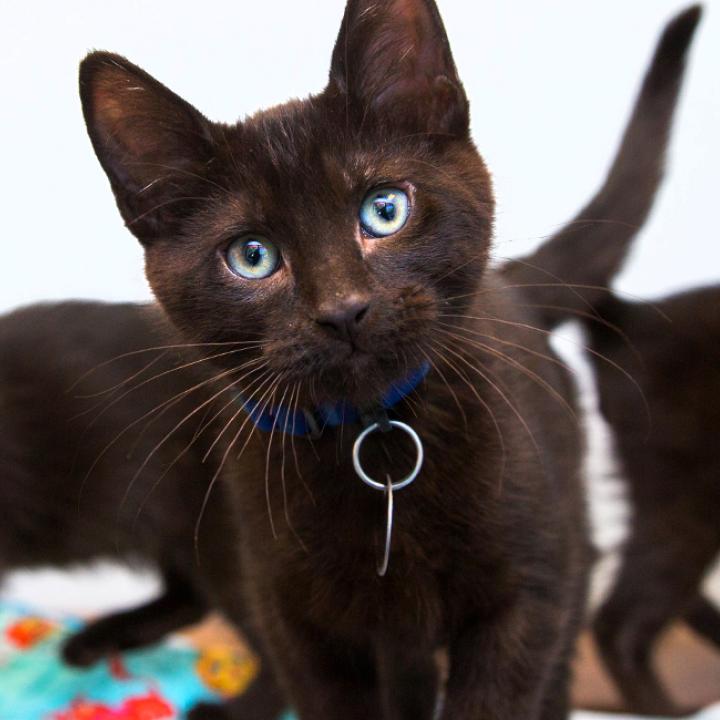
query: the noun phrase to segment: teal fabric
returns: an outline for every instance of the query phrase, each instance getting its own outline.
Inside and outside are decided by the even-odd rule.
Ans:
[[[201,700],[220,700],[219,695],[204,684],[196,668],[201,654],[195,649],[176,640],[167,642],[146,650],[130,652],[110,662],[103,662],[88,670],[77,670],[64,665],[60,659],[58,649],[66,636],[81,627],[81,623],[73,619],[40,617],[22,608],[0,605],[0,720],[180,720],[188,709]]]

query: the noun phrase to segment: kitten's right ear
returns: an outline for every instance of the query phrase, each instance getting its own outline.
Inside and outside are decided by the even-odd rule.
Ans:
[[[110,181],[119,208],[128,228],[145,244],[162,237],[173,237],[182,219],[192,212],[207,194],[208,182],[204,176],[214,154],[211,124],[194,108],[141,69],[120,56],[104,52],[95,52],[88,55],[80,65],[80,93],[87,129],[97,156]]]
[[[373,116],[386,124],[387,129],[395,128],[404,133],[433,134],[466,138],[469,132],[469,110],[468,101],[458,75],[442,20],[434,0],[348,0],[332,58],[328,90],[342,95],[346,98],[348,110],[356,116],[361,128]]]

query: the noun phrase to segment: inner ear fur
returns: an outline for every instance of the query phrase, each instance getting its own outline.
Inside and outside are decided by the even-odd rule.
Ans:
[[[84,59],[80,67],[80,94],[87,128],[96,154],[109,179],[121,213],[129,229],[144,242],[176,232],[178,221],[192,209],[208,190],[204,176],[213,157],[213,141],[211,125],[197,110],[147,73],[121,56],[105,52],[93,52]]]
[[[469,111],[467,99],[458,76],[442,20],[434,0],[349,0],[333,54],[330,73],[330,89],[346,96],[350,106],[363,121],[372,118],[407,131],[467,136],[469,126]]]

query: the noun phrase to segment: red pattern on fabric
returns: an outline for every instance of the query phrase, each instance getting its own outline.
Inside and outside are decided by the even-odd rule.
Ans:
[[[84,700],[76,700],[68,710],[53,715],[51,720],[169,720],[175,716],[175,709],[162,696],[152,691],[146,695],[125,700],[122,705],[114,709],[107,705]]]

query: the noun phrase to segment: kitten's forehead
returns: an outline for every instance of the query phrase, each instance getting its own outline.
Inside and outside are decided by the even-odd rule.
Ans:
[[[326,204],[342,203],[380,182],[405,180],[409,169],[411,151],[405,143],[358,133],[347,127],[334,105],[321,97],[291,103],[258,113],[226,132],[224,139],[228,148],[227,170],[236,180],[236,186],[243,196],[264,197],[289,207],[297,202],[304,203],[314,196]]]
[[[357,182],[358,177],[365,177],[368,181],[372,175],[367,159],[367,155],[362,155],[358,152],[354,153],[354,157],[340,157],[334,152],[325,149],[321,154],[320,159],[325,175],[345,187],[348,192],[352,190]]]
[[[263,175],[270,175],[272,170],[284,176],[295,174],[327,176],[351,189],[359,182],[369,181],[380,175],[397,171],[403,157],[413,150],[406,137],[397,139],[389,135],[372,132],[370,128],[359,129],[346,121],[344,104],[323,94],[300,101],[295,101],[256,113],[233,129],[233,150],[238,152],[247,163],[263,170]]]

